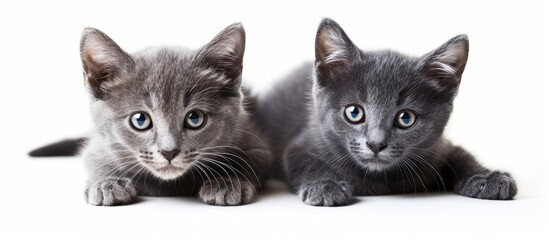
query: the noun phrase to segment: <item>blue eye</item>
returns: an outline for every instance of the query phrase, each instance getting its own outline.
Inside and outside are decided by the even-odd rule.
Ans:
[[[365,118],[365,115],[363,110],[360,106],[356,105],[348,105],[344,110],[344,115],[347,120],[352,123],[359,123],[364,122]]]
[[[188,113],[186,118],[185,121],[185,126],[190,129],[197,129],[204,125],[206,118],[206,116],[202,111],[198,110],[193,110]]]
[[[135,130],[142,131],[150,129],[152,126],[152,121],[150,117],[147,113],[143,112],[136,112],[130,116],[130,124]]]
[[[398,127],[405,129],[411,127],[416,121],[417,120],[417,116],[413,111],[409,110],[401,110],[397,115],[395,121]]]

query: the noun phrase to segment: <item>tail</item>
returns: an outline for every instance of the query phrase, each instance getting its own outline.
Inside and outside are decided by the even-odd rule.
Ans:
[[[29,152],[29,156],[36,157],[46,157],[67,156],[73,156],[77,155],[79,151],[82,147],[88,140],[87,138],[77,138],[75,139],[68,139],[64,140],[44,146]]]

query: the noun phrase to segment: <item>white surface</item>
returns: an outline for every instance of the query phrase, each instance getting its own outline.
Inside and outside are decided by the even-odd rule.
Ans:
[[[348,235],[373,236],[435,237],[456,238],[467,236],[547,238],[547,216],[548,126],[548,11],[546,2],[515,2],[413,1],[374,3],[361,0],[359,4],[340,0],[303,3],[278,1],[271,3],[260,2],[176,3],[157,1],[146,3],[115,3],[111,1],[68,2],[46,1],[0,2],[0,110],[0,123],[3,128],[0,134],[0,239],[22,238],[26,235],[56,236],[69,235],[115,238],[131,235],[160,239],[162,235],[174,235],[178,239],[194,236],[211,237],[306,235],[311,234],[326,238]],[[297,197],[280,190],[267,195],[247,206],[226,208],[207,206],[191,198],[146,198],[134,205],[110,208],[93,207],[85,204],[81,194],[85,176],[81,159],[31,159],[26,156],[27,151],[42,144],[67,136],[78,136],[89,130],[90,120],[78,52],[79,37],[83,27],[92,26],[103,30],[129,52],[151,45],[181,45],[197,49],[230,23],[241,21],[247,30],[247,41],[244,74],[247,84],[257,92],[267,91],[274,82],[314,56],[313,45],[317,24],[325,15],[339,22],[354,42],[363,49],[390,48],[412,54],[424,54],[457,34],[468,33],[471,43],[469,59],[447,134],[450,139],[469,149],[488,166],[511,171],[519,184],[518,200],[501,202],[476,200],[453,195],[361,197],[358,203],[348,207],[318,208],[303,205]]]

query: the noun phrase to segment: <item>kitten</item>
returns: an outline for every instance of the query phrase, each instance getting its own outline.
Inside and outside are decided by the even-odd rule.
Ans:
[[[122,50],[115,42],[99,30],[88,28],[84,30],[81,41],[81,55],[86,85],[91,95],[91,106],[95,130],[94,134],[88,139],[83,152],[89,176],[85,192],[86,199],[89,204],[106,206],[132,203],[140,195],[150,196],[197,195],[204,203],[216,205],[237,205],[250,203],[266,179],[271,157],[268,147],[256,136],[260,134],[251,119],[251,99],[241,85],[242,64],[245,45],[245,33],[241,24],[233,24],[226,28],[205,46],[195,51],[168,47],[149,48],[131,55]],[[75,149],[79,140],[63,142],[56,147],[68,144]],[[75,152],[67,149],[62,155]]]
[[[260,121],[270,139],[275,160],[280,162],[291,189],[298,193],[304,203],[317,206],[331,206],[352,204],[354,195],[377,195],[407,193],[422,191],[452,191],[465,196],[484,199],[511,199],[518,193],[515,181],[508,173],[490,170],[480,165],[470,153],[460,147],[453,145],[441,136],[447,123],[466,63],[468,54],[468,39],[466,35],[456,36],[435,50],[421,57],[411,57],[392,51],[361,51],[355,46],[337,23],[329,19],[324,19],[319,26],[316,38],[316,60],[312,74],[310,65],[304,66],[278,86],[260,102]]]

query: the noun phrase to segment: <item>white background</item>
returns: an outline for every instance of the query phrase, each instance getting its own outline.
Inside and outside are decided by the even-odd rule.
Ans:
[[[318,236],[324,238],[338,238],[345,235],[358,235],[362,238],[402,236],[407,238],[426,237],[461,238],[465,236],[545,238],[549,227],[547,214],[548,128],[548,3],[524,1],[401,1],[370,2],[366,1],[263,1],[121,2],[97,1],[1,1],[0,9],[0,164],[0,239],[12,239],[32,235],[66,237],[70,235],[124,239],[130,236],[163,239],[162,235],[172,235],[171,239],[198,237],[239,237]],[[314,36],[321,17],[330,17],[337,21],[359,47],[366,50],[390,48],[414,55],[426,53],[457,34],[468,33],[470,38],[470,54],[453,115],[447,129],[448,138],[472,151],[486,166],[510,171],[518,182],[519,193],[515,201],[484,201],[452,195],[436,195],[360,197],[359,202],[349,207],[317,208],[304,205],[296,196],[286,193],[283,186],[276,186],[254,204],[240,207],[216,207],[205,205],[192,198],[146,198],[134,205],[119,207],[94,207],[86,205],[82,196],[85,175],[81,158],[30,159],[25,153],[32,148],[63,137],[80,136],[90,130],[88,98],[84,89],[79,54],[79,38],[83,27],[92,26],[104,31],[130,53],[150,45],[179,45],[198,49],[231,22],[243,22],[247,33],[244,75],[246,83],[257,93],[265,92],[277,81],[314,56]]]

